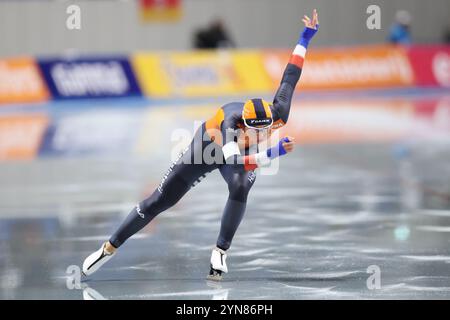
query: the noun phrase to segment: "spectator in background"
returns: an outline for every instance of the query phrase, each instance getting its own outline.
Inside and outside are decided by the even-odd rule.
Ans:
[[[234,43],[227,31],[222,20],[220,19],[215,19],[210,23],[208,27],[198,30],[194,35],[194,47],[197,49],[207,49],[228,48],[235,47]]]
[[[399,10],[401,11],[397,11],[395,21],[390,30],[389,39],[388,39],[390,43],[394,44],[407,45],[411,44],[410,24],[412,19],[410,13],[404,10]]]
[[[450,44],[450,24],[448,27],[447,25],[446,31],[444,33],[444,43],[449,44]]]

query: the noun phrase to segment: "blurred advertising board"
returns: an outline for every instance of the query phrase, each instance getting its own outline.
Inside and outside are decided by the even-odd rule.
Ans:
[[[19,114],[17,115],[10,115],[0,116],[0,160],[27,160],[35,158],[37,154],[45,131],[49,121],[46,115],[40,114]]]
[[[440,138],[445,137],[448,141],[450,138],[450,95],[444,95],[437,98],[422,98],[415,101],[415,116],[418,124],[415,133],[422,136],[425,135]]]
[[[45,79],[54,99],[95,98],[105,98],[118,97],[137,96],[141,95],[140,89],[136,81],[130,65],[126,57],[111,57],[107,58],[91,57],[67,60],[63,59],[39,59],[38,61]]]
[[[160,22],[162,21],[167,22],[176,21],[180,19],[182,15],[182,0],[139,0],[139,3],[141,19],[146,22]]]
[[[31,58],[16,58],[0,59],[0,104],[9,104],[47,101],[50,97],[55,100],[127,97],[146,96],[152,98],[201,98],[269,94],[277,89],[285,67],[289,60],[291,50],[269,50],[230,50],[175,52],[141,53],[133,54],[130,59],[126,56],[67,58],[43,58],[36,61]],[[385,45],[309,49],[297,90],[334,90],[347,89],[351,90],[380,89],[414,87],[450,87],[450,46],[441,45],[404,47]]]
[[[306,89],[358,89],[379,88],[400,87],[411,86],[414,82],[414,75],[409,62],[408,56],[402,48],[383,45],[375,46],[316,49],[311,49],[307,52],[300,84],[297,88],[301,90]],[[264,67],[272,80],[273,88],[277,87],[281,79],[282,73],[289,59],[291,50],[269,50],[264,52]]]
[[[54,119],[52,123],[48,128],[44,136],[43,142],[40,150],[40,154],[46,156],[64,156],[81,155],[104,154],[127,154],[134,144],[140,127],[141,110],[99,110],[69,113]]]
[[[163,154],[167,154],[168,146],[172,146],[171,151],[171,160],[175,159],[179,153],[190,143],[198,127],[206,120],[212,117],[217,112],[218,104],[208,103],[194,103],[192,104],[181,103],[177,104],[167,104],[160,108],[149,108],[142,117],[143,120],[139,136],[135,148],[137,154],[143,156],[154,156]]]
[[[296,103],[291,110],[288,124],[283,129],[287,133],[293,136],[301,143],[333,143],[356,142],[373,142],[392,141],[403,137],[409,134],[414,126],[414,106],[409,100],[363,100],[347,100],[326,101],[305,101],[301,103]]]
[[[304,101],[293,104],[287,125],[281,129],[285,133],[295,137],[301,143],[338,143],[361,142],[389,142],[407,138],[412,139],[442,139],[450,142],[450,96],[444,96],[436,98],[409,99],[405,98],[382,98],[321,101]]]
[[[409,49],[408,52],[412,67],[416,76],[416,85],[421,86],[437,86],[449,88],[450,86],[450,46],[441,46],[435,45],[433,46],[414,46]]]
[[[159,98],[170,97],[197,97],[220,96],[257,93],[271,91],[271,82],[263,67],[260,52],[256,51],[197,51],[195,52],[187,52],[152,54],[140,53],[133,56],[133,66],[142,88],[146,95]]]
[[[18,58],[0,59],[0,104],[15,103],[19,103],[40,102],[48,100],[49,95],[45,83],[42,78],[38,66],[33,58],[23,57],[25,58]]]

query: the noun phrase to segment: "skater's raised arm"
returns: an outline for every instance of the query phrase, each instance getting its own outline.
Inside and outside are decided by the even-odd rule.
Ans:
[[[274,98],[272,107],[274,116],[275,124],[279,127],[287,123],[289,115],[292,97],[297,83],[300,78],[305,57],[306,52],[310,41],[318,30],[319,26],[318,15],[316,10],[314,10],[312,21],[308,16],[304,16],[303,20],[305,27],[299,38],[296,46],[286,67],[279,87]]]
[[[318,30],[319,24],[317,11],[314,9],[312,20],[307,16],[304,16],[303,20],[305,27],[301,34],[287,66],[283,74],[281,82],[269,111],[264,107],[264,103],[258,99],[252,99],[254,108],[253,112],[253,117],[256,122],[249,124],[244,121],[247,126],[251,126],[256,123],[277,129],[287,123],[289,115],[291,102],[294,91],[301,74],[304,58],[310,41]],[[272,159],[292,151],[293,147],[293,139],[289,137],[282,138],[277,145],[262,152],[250,155],[241,155],[236,135],[233,139],[226,138],[222,150],[227,164],[242,165],[245,170],[253,170],[259,167],[268,165]],[[224,117],[222,125],[222,133],[223,137],[227,136],[227,129],[236,130],[237,119]],[[245,111],[240,115],[234,115],[239,118],[244,117]],[[254,104],[258,104],[259,109]]]

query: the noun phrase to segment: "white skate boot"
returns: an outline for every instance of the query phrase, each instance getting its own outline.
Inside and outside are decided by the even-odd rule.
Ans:
[[[114,253],[108,253],[105,251],[105,247],[106,243],[104,243],[99,250],[96,251],[90,255],[84,260],[82,270],[83,268],[83,274],[87,276],[92,274],[96,271],[104,264],[115,255],[115,251]]]
[[[218,281],[222,280],[222,273],[227,273],[228,269],[226,264],[226,260],[227,256],[224,250],[221,249],[217,247],[213,249],[210,262],[210,272],[206,279],[211,280]]]

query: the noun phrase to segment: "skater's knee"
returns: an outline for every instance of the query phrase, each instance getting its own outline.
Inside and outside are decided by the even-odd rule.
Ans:
[[[137,212],[140,214],[146,214],[152,211],[152,210],[157,202],[157,197],[153,196],[155,195],[153,193],[150,197],[140,202],[137,206]]]
[[[157,214],[171,207],[176,204],[189,188],[187,184],[181,179],[177,177],[172,177],[170,184],[165,185],[163,189],[160,187],[155,190],[151,196],[143,201],[139,204],[140,210],[145,214],[151,213],[152,214]]]
[[[228,188],[229,190],[229,198],[236,201],[245,202],[251,186],[249,184],[242,181],[236,181],[233,183],[229,184]]]
[[[156,190],[150,197],[146,199],[139,203],[137,210],[144,215],[153,214],[155,214],[162,211],[171,206],[171,204],[169,200]]]

